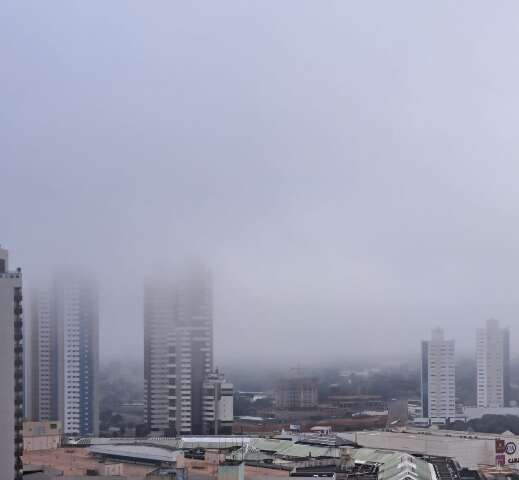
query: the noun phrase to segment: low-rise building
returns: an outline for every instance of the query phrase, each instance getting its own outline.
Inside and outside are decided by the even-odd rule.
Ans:
[[[387,405],[383,397],[376,395],[333,395],[328,397],[327,403],[335,407],[343,409],[347,412],[352,414],[367,411],[387,411]]]
[[[232,383],[228,382],[223,375],[217,371],[207,375],[203,385],[203,409],[202,413],[203,425],[203,434],[224,435],[231,434],[232,432],[234,418],[233,409],[234,388]]]
[[[61,444],[62,436],[62,429],[61,422],[55,421],[41,421],[37,422],[27,421],[23,423],[24,451],[50,450],[58,448]]]
[[[337,435],[355,442],[362,447],[385,450],[397,450],[413,454],[453,458],[464,468],[475,469],[482,465],[494,466],[499,462],[503,462],[512,467],[519,467],[519,454],[514,458],[515,451],[519,449],[519,437],[509,434],[496,435],[492,434],[449,430],[406,428],[405,430],[391,431],[362,431],[341,433]],[[512,456],[497,451],[497,445],[509,445],[508,451],[513,452]]]

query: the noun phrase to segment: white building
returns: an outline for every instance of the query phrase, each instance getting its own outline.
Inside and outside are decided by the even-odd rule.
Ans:
[[[0,380],[1,384],[0,393],[0,472],[2,472],[2,478],[18,480],[22,478],[22,463],[21,458],[23,447],[22,429],[23,425],[23,365],[22,324],[22,275],[20,270],[9,271],[7,250],[0,248]]]
[[[509,335],[507,329],[501,329],[497,320],[488,320],[485,328],[478,329],[476,350],[477,354],[477,406],[485,408],[500,408],[505,406],[505,392],[506,388],[505,384],[509,383],[508,375],[509,349],[508,342]]]
[[[221,435],[232,434],[232,429],[234,417],[233,410],[233,401],[234,389],[233,384],[225,380],[225,376],[221,374],[217,371],[209,374],[203,384],[203,433],[208,434]]]
[[[445,340],[443,330],[439,328],[432,330],[431,340],[422,342],[421,384],[423,417],[431,419],[436,419],[443,420],[455,417],[455,349],[454,340]]]
[[[200,434],[203,430],[202,410],[203,406],[202,390],[204,380],[213,369],[213,332],[211,283],[209,273],[202,269],[194,269],[186,272],[177,278],[168,280],[160,279],[148,283],[145,290],[144,328],[145,376],[145,419],[150,431],[167,431],[171,434]]]
[[[98,435],[98,406],[97,381],[99,359],[98,308],[97,290],[90,279],[74,273],[67,273],[57,277],[52,285],[35,293],[32,300],[32,376],[32,419],[38,421],[61,421],[64,434]]]

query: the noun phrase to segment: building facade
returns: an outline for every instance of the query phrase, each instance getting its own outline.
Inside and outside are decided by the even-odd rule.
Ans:
[[[60,422],[43,421],[39,422],[25,421],[23,424],[24,452],[43,450],[50,450],[57,449],[61,444],[62,430]]]
[[[0,471],[6,479],[21,480],[23,467],[21,458],[23,451],[23,403],[24,397],[23,380],[23,352],[22,295],[22,275],[20,270],[9,271],[8,253],[6,249],[0,248],[0,377],[1,381],[0,396]]]
[[[49,421],[58,419],[57,399],[58,395],[58,352],[57,343],[58,339],[57,328],[57,317],[55,313],[55,307],[52,297],[51,289],[45,289],[32,292],[31,315],[31,344],[32,356],[31,361],[33,366],[31,383],[32,387],[31,391],[32,399],[31,403],[32,413],[31,418],[41,421]]]
[[[61,421],[65,435],[98,435],[98,397],[96,383],[99,365],[98,303],[96,287],[90,279],[81,275],[68,273],[57,277],[50,287],[39,290],[33,295],[31,331],[33,373],[32,384],[32,419],[39,421]]]
[[[172,434],[200,434],[203,430],[203,385],[207,375],[211,373],[213,368],[213,330],[211,282],[209,273],[201,268],[189,271],[174,279],[160,279],[148,282],[145,289],[144,329],[145,413],[145,420],[150,431],[165,432]]]
[[[216,371],[206,376],[203,386],[203,434],[212,435],[228,435],[232,434],[232,430],[234,418],[233,407],[234,388],[232,383],[228,382],[223,375]]]
[[[283,379],[276,382],[274,390],[274,396],[275,404],[278,409],[289,409],[287,410],[314,408],[318,406],[318,390],[319,382],[317,378],[311,377],[296,377]]]
[[[477,406],[485,408],[500,408],[506,405],[505,395],[509,395],[509,334],[508,329],[501,329],[497,320],[487,320],[486,327],[477,330],[477,343],[476,347],[477,365]]]
[[[176,380],[176,370],[173,366],[168,371],[169,355],[175,356],[176,348],[172,341],[174,331],[173,324],[175,316],[175,299],[172,287],[165,281],[149,283],[145,288],[144,297],[144,381],[145,421],[149,430],[155,432],[164,431],[169,429],[170,408],[172,413],[176,410],[176,392],[173,388],[169,400],[169,383]]]
[[[455,347],[454,340],[445,340],[443,330],[439,328],[432,330],[432,335],[430,340],[422,342],[421,371],[421,383],[422,411],[423,417],[433,419],[447,419],[454,418],[456,413],[455,404]]]
[[[511,399],[511,389],[510,366],[510,332],[508,328],[504,328],[503,331],[503,386],[504,406],[506,407],[510,406]]]

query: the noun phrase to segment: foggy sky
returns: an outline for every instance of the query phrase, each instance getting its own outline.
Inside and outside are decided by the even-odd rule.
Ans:
[[[0,15],[0,243],[10,249],[13,266],[23,267],[25,286],[30,287],[58,267],[75,265],[95,271],[101,288],[101,358],[107,360],[124,356],[142,359],[142,291],[144,279],[157,270],[173,269],[185,256],[203,257],[214,272],[216,363],[263,358],[264,364],[282,360],[288,365],[349,359],[354,356],[415,354],[433,326],[444,326],[448,338],[456,338],[458,350],[473,353],[476,328],[491,316],[512,327],[513,357],[519,344],[519,195],[519,55],[519,3],[511,1],[255,1],[6,1]]]

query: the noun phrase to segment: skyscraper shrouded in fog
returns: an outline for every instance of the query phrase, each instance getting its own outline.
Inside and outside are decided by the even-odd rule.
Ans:
[[[508,406],[509,400],[510,365],[509,350],[509,330],[500,328],[497,320],[489,319],[486,324],[486,327],[477,330],[477,343],[476,347],[477,361],[477,406],[487,408]]]
[[[0,470],[2,478],[18,480],[22,478],[22,462],[21,457],[23,450],[22,430],[23,426],[23,402],[24,398],[23,385],[23,360],[22,297],[22,275],[20,270],[9,271],[8,256],[8,251],[0,247],[0,380],[1,384],[0,393]]]
[[[37,420],[61,420],[65,434],[94,435],[98,434],[98,408],[97,379],[99,359],[98,308],[97,288],[89,277],[73,273],[66,273],[56,277],[51,286],[33,292],[31,315],[32,376],[32,419]]]
[[[147,282],[144,296],[145,412],[146,422],[150,431],[189,434],[212,433],[205,432],[203,415],[204,407],[203,389],[205,381],[213,371],[213,324],[211,279],[208,271],[202,268],[195,268],[184,272],[176,278],[166,279],[162,278]]]
[[[445,340],[442,328],[437,328],[432,331],[431,339],[427,341],[422,341],[421,378],[421,390],[423,417],[433,419],[438,419],[447,420],[455,417],[455,347],[454,340]]]

